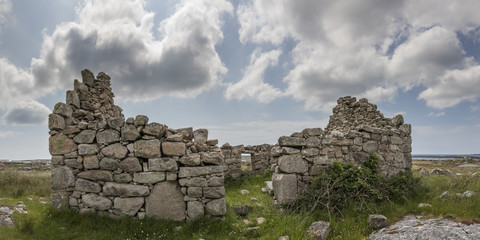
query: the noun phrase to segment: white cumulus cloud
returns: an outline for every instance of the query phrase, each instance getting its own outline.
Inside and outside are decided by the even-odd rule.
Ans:
[[[42,104],[36,101],[32,100],[26,100],[17,103],[7,109],[6,113],[2,117],[2,123],[10,125],[38,125],[47,123],[48,115],[52,112],[49,108]]]

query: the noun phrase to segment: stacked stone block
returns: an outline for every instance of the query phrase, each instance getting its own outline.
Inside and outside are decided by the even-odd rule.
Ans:
[[[223,217],[226,213],[223,167],[223,155],[218,145],[218,140],[208,139],[208,131],[204,129],[193,130],[192,128],[170,129],[165,125],[149,121],[148,117],[142,115],[125,120],[121,108],[114,105],[109,76],[100,72],[95,79],[89,70],[82,70],[82,82],[75,80],[73,91],[67,91],[66,103],[58,103],[49,117],[49,126],[50,130],[49,149],[52,156],[52,189],[51,204],[53,209],[64,209],[69,208],[77,210],[81,213],[93,212],[115,218],[126,215],[139,218],[150,217],[182,221],[206,216]]]
[[[252,169],[251,173],[259,173],[271,168],[271,150],[273,146],[268,144],[257,145],[251,146],[250,145],[246,146],[242,145],[232,146],[227,143],[220,147],[224,157],[224,168],[225,174],[233,177],[234,178],[239,178],[243,172],[241,168],[241,163],[242,153],[251,154],[251,161]]]
[[[339,105],[334,108],[328,127],[325,131],[320,128],[311,128],[285,136],[280,137],[278,141],[279,145],[272,148],[271,153],[272,158],[271,162],[277,162],[272,166],[275,172],[272,177],[274,192],[277,202],[283,204],[295,201],[296,195],[304,192],[311,180],[325,168],[335,161],[359,165],[365,161],[369,154],[374,153],[380,158],[379,169],[381,174],[389,176],[402,172],[408,172],[411,168],[411,125],[403,123],[403,117],[399,115],[392,119],[386,118],[377,110],[377,106],[370,103],[364,98],[357,102],[355,98],[345,97],[338,100]]]

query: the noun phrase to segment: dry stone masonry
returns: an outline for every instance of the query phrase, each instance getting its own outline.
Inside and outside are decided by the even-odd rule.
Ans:
[[[251,146],[250,145],[245,147],[244,145],[231,146],[231,145],[227,143],[220,147],[224,157],[224,161],[223,163],[224,167],[225,175],[230,176],[234,178],[240,178],[241,174],[247,172],[242,170],[242,161],[241,163],[242,156],[241,154],[251,154],[251,166],[252,170],[251,173],[257,173],[265,171],[267,169],[271,168],[272,163],[270,162],[271,158],[271,153],[272,145],[266,144]]]
[[[49,117],[49,149],[52,156],[52,187],[51,204],[53,209],[75,209],[81,213],[94,212],[114,218],[126,215],[140,218],[151,217],[181,221],[195,219],[203,216],[224,217],[226,210],[222,152],[218,146],[218,140],[209,140],[206,128],[193,131],[193,128],[171,129],[164,125],[155,122],[149,123],[148,117],[141,115],[125,120],[121,108],[114,104],[109,76],[102,72],[96,77],[88,70],[82,70],[82,82],[74,80],[74,90],[66,91],[66,103],[57,103]]]
[[[333,114],[326,129],[316,128],[311,128],[285,136],[279,137],[278,146],[272,147],[271,154],[274,172],[272,177],[274,194],[277,202],[281,204],[291,203],[296,200],[296,195],[304,191],[314,176],[318,175],[322,169],[336,161],[358,165],[365,161],[369,153],[375,153],[380,159],[379,165],[380,171],[383,175],[390,176],[403,171],[411,171],[411,124],[404,124],[403,116],[399,115],[391,119],[384,117],[382,113],[377,110],[377,106],[370,103],[364,98],[356,102],[356,98],[347,96],[339,99],[338,104],[333,110]]]

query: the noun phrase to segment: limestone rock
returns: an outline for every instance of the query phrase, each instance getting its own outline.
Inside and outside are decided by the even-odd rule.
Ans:
[[[371,214],[373,215],[369,215],[368,219],[369,227],[376,230],[377,229],[383,228],[383,227],[387,226],[387,219],[385,216],[376,214]]]
[[[81,156],[90,155],[94,155],[99,153],[99,149],[97,145],[95,144],[79,144],[78,147],[78,154]]]
[[[50,136],[49,141],[49,151],[51,155],[59,155],[69,153],[77,150],[77,144],[71,139],[64,135],[53,135],[55,136]]]
[[[121,137],[123,141],[134,141],[140,138],[140,134],[135,126],[131,125],[125,125],[121,130]]]
[[[221,187],[208,187],[203,189],[203,193],[204,197],[209,198],[221,198],[225,196],[225,189],[222,185]]]
[[[226,213],[226,203],[224,198],[220,198],[222,199],[217,199],[209,201],[205,206],[205,213],[206,215],[215,216],[224,216]]]
[[[124,118],[121,116],[117,117],[112,117],[107,119],[107,123],[110,128],[115,129],[119,128],[123,126],[125,122]]]
[[[208,130],[206,129],[198,129],[194,131],[193,132],[193,137],[195,144],[205,144],[207,142],[208,138]]]
[[[154,136],[158,138],[160,138],[164,136],[166,132],[167,128],[163,125],[158,123],[153,122],[144,127],[142,131],[143,133]]]
[[[99,167],[99,163],[98,159],[96,155],[92,155],[88,156],[85,156],[83,159],[84,170],[85,169],[98,169]]]
[[[201,164],[201,155],[197,153],[193,153],[195,154],[186,155],[181,157],[179,160],[181,163],[187,166],[197,166]]]
[[[283,136],[278,139],[278,142],[280,146],[293,147],[301,147],[306,146],[306,142],[305,138],[293,137]]]
[[[101,187],[98,183],[80,178],[78,178],[75,183],[75,189],[76,191],[87,192],[99,193],[101,191]]]
[[[141,172],[139,173],[134,173],[134,179],[133,177],[134,182],[144,184],[153,184],[165,180],[165,172]]]
[[[186,210],[186,205],[183,198],[183,194],[180,190],[180,186],[174,182],[160,182],[153,187],[152,192],[146,199],[145,209],[147,217],[152,217],[162,219],[166,219],[178,221],[182,221],[186,218],[185,214]]]
[[[205,152],[201,154],[201,156],[203,163],[205,163],[217,165],[222,165],[223,159],[223,155],[219,152],[213,152],[207,153]]]
[[[273,195],[273,186],[272,181],[265,181],[264,183],[266,187],[266,191],[267,189],[268,194]]]
[[[118,166],[118,163],[116,159],[109,158],[107,157],[103,157],[99,164],[100,169],[109,170],[116,170]]]
[[[130,157],[125,159],[118,164],[118,167],[122,169],[123,171],[128,172],[138,172],[142,171],[142,167],[140,163],[139,162],[138,158],[132,157]]]
[[[319,221],[317,222],[313,222],[307,231],[307,236],[311,238],[313,240],[322,240],[327,239],[330,229],[330,223],[328,222],[323,221]]]
[[[177,171],[178,169],[178,165],[176,161],[171,158],[150,158],[152,159],[148,159],[148,164],[150,172],[151,171]]]
[[[152,140],[139,140],[134,143],[134,147],[135,155],[136,157],[151,158],[157,158],[161,157],[160,146],[160,142],[157,138]]]
[[[50,204],[52,209],[59,210],[64,210],[68,209],[69,205],[69,196],[68,192],[64,191],[53,191],[51,195],[50,196]]]
[[[86,171],[78,173],[77,176],[80,178],[97,181],[113,181],[113,176],[111,172],[102,170],[89,170],[91,171]]]
[[[192,178],[185,178],[179,179],[179,182],[180,186],[197,187],[207,187],[208,185],[207,179],[206,179],[202,177],[194,177]]]
[[[61,130],[65,128],[65,120],[62,116],[55,114],[50,114],[48,120],[48,126],[50,130]]]
[[[134,126],[136,127],[140,126],[144,126],[147,125],[149,120],[147,116],[143,115],[137,115],[134,122]]]
[[[103,187],[103,191],[105,195],[110,196],[131,197],[135,197],[146,196],[150,194],[150,190],[149,190],[148,186],[140,185],[124,184],[109,182],[107,182]]]
[[[308,171],[308,167],[307,162],[302,159],[299,155],[284,155],[279,158],[278,162],[280,170],[287,173],[303,173]]]
[[[274,174],[272,177],[272,182],[274,194],[279,204],[287,204],[292,203],[296,200],[297,190],[297,181],[296,174]]]
[[[57,167],[53,168],[52,173],[51,181],[52,183],[52,189],[55,190],[63,190],[69,187],[73,187],[74,185],[75,176],[74,176],[72,171],[69,167],[63,166],[59,167]]]
[[[93,208],[99,210],[106,210],[111,208],[112,204],[111,200],[105,197],[93,193],[89,193],[89,194],[82,195],[82,200],[85,206]]]
[[[83,84],[88,85],[86,86],[92,87],[94,86],[94,82],[95,78],[93,73],[89,70],[87,69],[85,69],[81,71],[82,79]]]
[[[398,127],[403,124],[404,124],[404,119],[402,115],[399,114],[392,119],[392,124],[397,127]]]
[[[162,151],[164,155],[169,156],[181,156],[185,155],[185,149],[186,151],[185,143],[177,142],[163,142],[162,145]]]
[[[116,197],[114,200],[114,204],[113,208],[115,209],[119,209],[122,213],[130,216],[134,216],[140,209],[143,206],[144,202],[144,198],[142,197],[124,198]]]
[[[179,178],[192,177],[210,174],[221,173],[223,172],[223,167],[221,166],[206,166],[202,167],[180,167],[178,176]]]
[[[120,183],[127,183],[131,182],[133,178],[132,178],[130,174],[126,173],[122,173],[120,174],[115,174],[114,177],[114,181]]]
[[[100,131],[96,134],[97,142],[103,144],[108,144],[121,141],[120,140],[120,134],[118,131],[108,129],[110,130]]]
[[[104,156],[117,159],[124,159],[128,152],[128,150],[126,147],[119,143],[115,143],[115,144],[107,146],[102,149],[101,152]]]
[[[93,143],[94,140],[96,135],[96,131],[92,130],[83,130],[83,131],[76,135],[73,139],[73,141],[79,144],[86,144]]]
[[[77,93],[76,92],[72,90],[68,90],[66,93],[66,103],[73,106],[77,108],[80,108],[80,100]]]
[[[191,201],[187,202],[187,214],[190,220],[195,220],[200,218],[204,216],[204,207],[202,202],[196,201]]]
[[[60,102],[56,104],[54,108],[54,114],[56,114],[60,115],[64,117],[72,117],[73,111],[73,109],[68,105]]]

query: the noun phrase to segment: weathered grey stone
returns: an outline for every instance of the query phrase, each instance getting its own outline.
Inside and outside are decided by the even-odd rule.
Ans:
[[[190,141],[193,139],[193,128],[189,127],[190,128],[185,128],[177,129],[176,131],[181,134],[183,135],[183,139]]]
[[[115,182],[124,183],[128,183],[132,181],[132,178],[130,174],[126,173],[122,173],[120,174],[115,174],[114,176],[114,180]]]
[[[297,193],[297,181],[296,174],[274,174],[272,177],[272,182],[274,194],[279,204],[287,204],[292,203],[295,201]]]
[[[52,156],[51,159],[51,163],[53,166],[62,165],[64,164],[63,159],[64,159],[63,156]]]
[[[92,155],[88,156],[85,156],[83,159],[84,170],[85,169],[98,169],[99,167],[99,163],[98,159],[96,155]]]
[[[404,120],[403,116],[399,114],[400,115],[395,116],[392,120],[392,124],[397,127],[398,127],[403,124],[404,124]]]
[[[167,137],[166,140],[166,141],[175,142],[181,142],[183,139],[184,137],[185,136],[180,133],[175,133],[177,134],[172,134]]]
[[[179,180],[179,182],[180,186],[197,187],[206,187],[208,186],[207,179],[203,177],[195,177],[191,178],[183,178]]]
[[[76,135],[73,139],[73,141],[80,144],[84,144],[93,143],[94,140],[96,135],[96,131],[94,130],[83,130],[83,131]]]
[[[187,204],[187,214],[190,220],[195,220],[200,218],[204,216],[204,206],[202,202],[196,201],[189,201]]]
[[[308,237],[309,237],[313,240],[322,240],[327,239],[330,229],[330,223],[328,222],[323,221],[319,221],[317,222],[313,222],[309,228],[306,233]]]
[[[218,165],[222,165],[223,160],[223,156],[221,152],[212,152],[206,153],[208,152],[204,152],[200,154],[202,155],[201,156],[203,163],[213,164]]]
[[[212,187],[219,186],[223,186],[224,184],[224,177],[210,177],[208,180],[208,186]]]
[[[103,191],[105,195],[110,196],[131,197],[147,196],[151,193],[148,187],[149,186],[141,185],[123,184],[110,182],[107,182],[103,187]]]
[[[225,188],[222,186],[218,187],[207,187],[203,189],[203,193],[204,197],[209,198],[221,198],[225,196]]]
[[[126,125],[122,127],[121,132],[121,137],[123,141],[134,141],[140,138],[140,134],[137,129],[134,125]]]
[[[142,197],[124,198],[116,197],[114,200],[114,204],[113,208],[115,209],[119,209],[122,213],[130,216],[134,216],[140,209],[143,206],[144,202],[144,198]]]
[[[166,132],[167,128],[163,125],[158,123],[153,122],[144,127],[142,131],[143,133],[154,136],[158,138],[160,138],[164,136]]]
[[[104,147],[101,151],[101,152],[104,156],[117,159],[121,159],[125,158],[128,152],[128,150],[126,147],[119,143],[115,143],[115,144]]]
[[[164,155],[169,156],[181,156],[185,155],[185,149],[186,151],[185,143],[179,142],[163,142],[162,145],[162,151]]]
[[[73,187],[74,185],[75,176],[70,168],[65,166],[60,166],[62,167],[57,167],[53,168],[51,177],[52,187],[53,190],[64,190],[68,188],[69,187]]]
[[[391,136],[390,141],[391,139],[391,144],[399,145],[404,143],[403,142],[402,138],[401,138],[397,136]]]
[[[99,164],[100,169],[111,170],[116,170],[118,166],[118,163],[116,159],[109,158],[107,157],[103,157]]]
[[[110,143],[119,142],[120,140],[120,134],[118,131],[109,129],[110,130],[106,130],[97,132],[96,136],[97,140],[97,143],[104,143],[108,144]]]
[[[82,79],[83,84],[88,85],[86,86],[92,87],[94,86],[94,82],[95,78],[93,73],[89,70],[87,69],[85,69],[81,71]]]
[[[89,170],[91,171],[86,171],[78,173],[77,176],[80,178],[82,178],[97,181],[113,181],[113,176],[111,172],[110,171],[100,170]]]
[[[188,197],[195,198],[199,198],[203,196],[203,192],[202,187],[188,187],[187,192]]]
[[[142,171],[142,167],[138,159],[139,158],[132,157],[130,157],[125,159],[118,164],[118,167],[122,169],[123,171],[128,172],[138,172]]]
[[[179,173],[178,178],[192,177],[210,174],[221,173],[223,172],[223,167],[221,166],[206,166],[202,167],[180,167],[179,169]]]
[[[143,172],[139,173],[134,173],[134,179],[133,177],[134,182],[144,184],[153,184],[161,181],[165,181],[165,172]]]
[[[266,187],[266,191],[267,189],[268,194],[273,195],[273,185],[272,181],[265,181],[264,183]]]
[[[68,192],[64,191],[53,191],[51,195],[50,196],[50,205],[52,209],[59,210],[64,210],[68,209],[69,205],[69,196]]]
[[[160,142],[157,138],[152,140],[139,140],[134,143],[135,155],[136,157],[151,158],[157,158],[161,157],[160,146]]]
[[[306,146],[311,148],[315,147],[319,147],[321,143],[321,139],[317,137],[313,136],[315,137],[308,137],[306,140]]]
[[[387,226],[387,219],[385,216],[376,214],[371,214],[373,215],[369,215],[368,219],[369,227],[376,230]]]
[[[151,171],[177,171],[178,169],[178,165],[177,163],[174,159],[170,158],[150,158],[152,159],[148,159],[148,164],[150,172]]]
[[[306,148],[301,151],[302,155],[306,157],[313,157],[318,155],[319,154],[319,150],[316,148]]]
[[[240,206],[233,206],[232,208],[237,215],[241,216],[245,216],[252,212],[253,211],[253,207],[247,205],[244,205]]]
[[[210,139],[206,141],[206,144],[210,146],[216,146],[218,143],[218,139]]]
[[[101,187],[98,183],[80,178],[78,178],[75,183],[75,190],[77,191],[86,192],[90,192],[97,193],[101,191]]]
[[[369,141],[363,144],[363,150],[368,153],[371,153],[377,150],[378,149],[378,145],[376,141]]]
[[[67,136],[58,134],[59,135],[50,136],[49,141],[49,151],[51,155],[60,155],[72,152],[77,150],[77,145],[73,140],[68,138]]]
[[[124,118],[120,116],[121,117],[112,117],[107,119],[107,123],[110,128],[115,129],[119,128],[123,126],[125,122]]]
[[[80,156],[91,155],[95,155],[99,153],[99,149],[97,145],[95,144],[79,144],[78,147],[78,153]]]
[[[305,138],[293,137],[283,136],[278,139],[278,142],[280,146],[295,147],[301,147],[306,146],[306,142]]]
[[[65,165],[66,165],[73,168],[79,169],[83,169],[83,165],[82,162],[79,162],[78,159],[65,159],[64,161]]]
[[[152,217],[162,219],[166,219],[178,221],[182,221],[186,218],[185,214],[186,210],[186,205],[183,198],[183,194],[180,189],[180,186],[175,182],[160,182],[153,187],[152,192],[146,199],[145,209],[147,217]]]
[[[61,130],[65,128],[65,120],[62,116],[55,114],[50,114],[48,118],[48,126],[50,130]]]
[[[180,163],[181,163],[187,166],[197,166],[201,164],[201,155],[197,153],[193,153],[193,154],[183,156],[179,159]]]
[[[399,129],[400,130],[408,134],[409,136],[411,133],[411,125],[409,124],[404,124],[400,126]]]
[[[302,159],[301,156],[297,155],[284,155],[279,158],[278,162],[280,170],[287,173],[303,173],[308,171],[308,166],[307,162]]]
[[[226,213],[226,203],[224,198],[220,198],[222,199],[215,199],[208,202],[205,206],[205,213],[206,215],[215,216],[224,216]]]
[[[80,100],[77,93],[76,92],[72,90],[68,90],[66,93],[66,103],[73,106],[77,108],[80,108]]]
[[[101,196],[97,194],[91,193],[83,195],[82,196],[82,200],[85,206],[99,210],[105,210],[110,209],[112,205],[112,201],[106,197]]]
[[[134,122],[134,126],[136,127],[140,126],[144,126],[148,124],[149,118],[147,116],[143,115],[137,115]]]
[[[195,144],[205,144],[207,142],[208,138],[208,130],[206,129],[198,129],[194,131],[193,132],[193,137]]]

